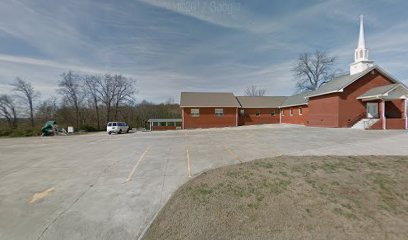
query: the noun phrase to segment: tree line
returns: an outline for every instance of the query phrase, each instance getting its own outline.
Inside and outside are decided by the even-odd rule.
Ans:
[[[135,79],[119,74],[114,74],[108,73],[104,74],[82,73],[69,71],[61,74],[56,92],[56,96],[41,101],[39,92],[35,90],[31,83],[18,77],[15,80],[11,85],[12,89],[11,93],[0,95],[0,118],[4,119],[9,128],[18,128],[20,123],[24,122],[33,128],[39,126],[49,120],[56,120],[59,125],[70,125],[74,126],[78,129],[91,130],[101,130],[105,128],[105,124],[110,121],[125,121],[132,127],[145,127],[145,122],[150,118],[180,118],[179,106],[170,99],[165,103],[159,104],[155,104],[145,101],[137,104],[135,99],[137,92]]]
[[[18,77],[12,84],[12,93],[0,95],[0,123],[3,118],[10,128],[17,128],[22,116],[28,116],[30,126],[34,128],[37,121],[57,120],[60,125],[71,125],[89,130],[100,130],[104,128],[106,123],[110,121],[127,121],[131,127],[145,127],[145,122],[150,118],[180,118],[180,108],[171,99],[165,103],[155,104],[144,101],[138,104],[135,103],[136,89],[136,80],[121,74],[94,74],[69,71],[61,74],[58,84],[57,96],[40,101],[40,93],[34,89],[31,83]],[[316,50],[315,52],[301,53],[291,70],[295,79],[297,92],[312,91],[332,80],[337,74],[335,67],[336,57],[330,56],[327,52]],[[266,89],[252,85],[243,90],[246,96],[262,96],[266,95]]]

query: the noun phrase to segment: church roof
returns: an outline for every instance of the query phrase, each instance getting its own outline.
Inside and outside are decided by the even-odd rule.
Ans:
[[[359,79],[364,76],[371,71],[375,69],[384,75],[389,79],[395,83],[399,83],[399,81],[398,81],[385,71],[381,68],[379,66],[375,65],[375,66],[369,68],[359,73],[351,75],[343,75],[336,78],[323,85],[316,90],[311,92],[307,96],[308,98],[312,97],[324,95],[338,92],[342,92],[344,88],[345,88]]]
[[[233,93],[219,92],[181,92],[180,107],[241,107],[237,100]]]
[[[237,98],[239,102],[243,108],[277,108],[288,98],[285,96],[237,96]]]
[[[408,96],[408,89],[404,86],[401,84],[390,84],[388,85],[382,86],[371,89],[366,92],[357,98],[358,99],[364,100],[383,99],[391,99],[389,100],[405,98]]]
[[[359,99],[370,97],[380,96],[385,94],[391,90],[392,90],[398,86],[400,85],[398,84],[391,84],[383,86],[373,88],[369,90],[360,96],[356,98]]]
[[[308,104],[307,95],[311,93],[309,92],[304,92],[302,93],[297,94],[287,97],[286,99],[282,104],[280,107],[289,107],[293,106],[306,105]]]

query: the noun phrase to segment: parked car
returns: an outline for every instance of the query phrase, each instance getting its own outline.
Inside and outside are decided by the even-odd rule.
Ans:
[[[123,122],[109,122],[107,125],[107,133],[110,134],[115,133],[119,134],[124,133],[128,133],[129,131],[129,127],[127,123]]]

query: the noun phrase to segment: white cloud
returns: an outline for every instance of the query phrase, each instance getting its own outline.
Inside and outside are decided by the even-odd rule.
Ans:
[[[87,72],[102,73],[106,72],[99,69],[94,68],[90,68],[78,65],[72,65],[48,60],[40,59],[25,57],[9,55],[4,54],[0,54],[0,61],[11,63],[22,64],[26,64],[40,66],[46,67],[57,68],[62,69],[63,71],[67,70],[71,70]]]
[[[107,1],[65,1],[58,4],[50,4],[46,1],[6,1],[0,2],[0,37],[6,36],[7,44],[15,40],[21,41],[25,49],[20,51],[15,49],[19,45],[4,46],[0,46],[0,84],[6,85],[18,75],[26,78],[47,95],[54,94],[57,82],[61,73],[68,70],[102,73],[107,72],[120,72],[136,78],[139,91],[138,100],[146,99],[158,102],[171,97],[178,99],[180,91],[232,91],[239,95],[249,85],[254,84],[267,89],[269,94],[293,94],[295,84],[292,79],[290,68],[298,53],[316,48],[333,48],[334,54],[339,56],[342,67],[347,68],[352,59],[354,48],[357,42],[357,36],[348,28],[351,23],[358,25],[358,17],[362,8],[360,3],[346,4],[341,0],[320,1],[316,4],[291,10],[279,17],[252,12],[244,6],[250,2],[227,0],[214,1],[204,0],[145,0],[116,3]],[[392,58],[388,56],[391,52],[407,53],[407,26],[402,24],[377,33],[367,32],[367,44],[371,49],[371,55],[391,71],[396,71],[398,76],[408,75],[401,61],[405,61],[402,54]],[[379,18],[369,15],[365,18],[372,28],[384,28]],[[324,46],[323,41],[329,41],[329,45]],[[231,7],[220,5],[228,2]]]
[[[255,17],[252,15],[243,8],[240,2],[233,0],[222,0],[218,1],[206,0],[139,0],[139,1],[149,5],[161,8],[187,16],[216,25],[229,28],[248,28],[253,25],[252,21],[248,21],[250,17]]]

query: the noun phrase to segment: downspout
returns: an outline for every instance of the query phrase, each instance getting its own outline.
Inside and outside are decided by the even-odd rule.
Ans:
[[[279,108],[279,124],[283,123],[281,121],[282,116],[281,113],[281,108]]]
[[[238,125],[238,108],[236,108],[236,128]]]
[[[407,103],[407,99],[404,99],[404,111],[405,115],[404,113],[405,121],[405,129],[408,129],[408,115],[407,110],[408,106]]]
[[[181,108],[182,112],[182,129],[184,129],[184,121],[185,123],[184,114],[184,108]]]

